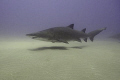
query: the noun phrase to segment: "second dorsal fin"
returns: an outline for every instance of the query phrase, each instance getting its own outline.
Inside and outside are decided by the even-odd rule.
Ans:
[[[80,30],[85,33],[86,29],[85,27],[83,30]]]

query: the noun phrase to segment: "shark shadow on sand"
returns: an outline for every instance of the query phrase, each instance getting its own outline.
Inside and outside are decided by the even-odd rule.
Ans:
[[[41,47],[33,49],[30,49],[28,50],[35,51],[48,50],[70,50],[68,48],[81,49],[82,49],[87,46],[77,46],[71,47],[59,46],[51,46],[49,47]]]

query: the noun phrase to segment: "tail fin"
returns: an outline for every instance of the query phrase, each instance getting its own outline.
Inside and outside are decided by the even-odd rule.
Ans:
[[[103,29],[106,30],[108,28],[106,27]]]
[[[107,27],[103,28],[98,30],[106,30]]]
[[[95,36],[104,30],[106,30],[106,27],[104,28],[92,31],[89,33],[88,34],[89,37],[92,42],[93,42]]]

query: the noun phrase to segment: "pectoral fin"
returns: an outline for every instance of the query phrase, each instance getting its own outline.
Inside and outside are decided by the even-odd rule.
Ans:
[[[77,39],[78,42],[82,42],[81,39]]]
[[[68,44],[70,44],[65,40],[60,39],[56,41],[61,42]]]

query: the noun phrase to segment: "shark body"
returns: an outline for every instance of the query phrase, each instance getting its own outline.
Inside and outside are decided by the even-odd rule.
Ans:
[[[27,34],[25,35],[32,37],[32,39],[37,39],[45,41],[49,41],[54,43],[55,42],[59,42],[68,43],[70,41],[76,41],[81,42],[81,38],[82,40],[83,38],[86,43],[87,41],[88,36],[92,42],[95,35],[96,35],[105,29],[106,28],[102,29],[93,31],[87,34],[85,33],[86,29],[86,28],[81,31],[76,30],[72,29],[74,28],[74,24],[72,24],[66,27],[55,27],[51,28],[41,31],[35,33]]]

